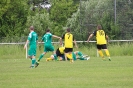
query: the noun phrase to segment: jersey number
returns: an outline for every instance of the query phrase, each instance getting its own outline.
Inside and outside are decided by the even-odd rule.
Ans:
[[[69,39],[71,35],[69,33],[68,35],[68,39]]]
[[[104,35],[104,32],[103,31],[99,31],[99,35],[102,36]]]

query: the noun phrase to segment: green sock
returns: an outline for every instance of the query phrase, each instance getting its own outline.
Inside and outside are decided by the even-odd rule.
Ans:
[[[85,60],[85,58],[78,58],[81,60]]]
[[[32,60],[32,66],[34,66],[36,61],[36,59],[34,57]]]
[[[82,56],[84,55],[80,52],[76,53],[80,56]]]
[[[41,60],[44,55],[45,54],[41,54],[38,60],[39,62]]]
[[[57,56],[58,55],[54,54],[54,59],[57,60]]]

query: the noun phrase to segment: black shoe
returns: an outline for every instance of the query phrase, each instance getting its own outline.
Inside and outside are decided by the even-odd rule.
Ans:
[[[35,69],[39,64],[39,62],[36,62],[35,65]]]

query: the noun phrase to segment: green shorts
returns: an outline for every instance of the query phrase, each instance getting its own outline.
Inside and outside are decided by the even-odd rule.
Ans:
[[[73,60],[76,60],[76,54],[73,53],[75,52],[72,52]]]
[[[44,45],[44,52],[54,51],[54,49],[53,45]]]
[[[29,50],[28,51],[28,56],[36,56],[36,47],[34,46],[30,46]]]

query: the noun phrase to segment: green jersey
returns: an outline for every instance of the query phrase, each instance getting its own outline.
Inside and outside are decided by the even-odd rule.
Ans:
[[[37,43],[38,37],[36,33],[36,32],[33,31],[29,33],[28,40],[30,41],[29,45],[32,46],[30,45],[35,46],[37,45]]]
[[[42,39],[45,43],[43,44],[48,45],[52,45],[52,34],[50,33],[46,33],[42,38]]]

